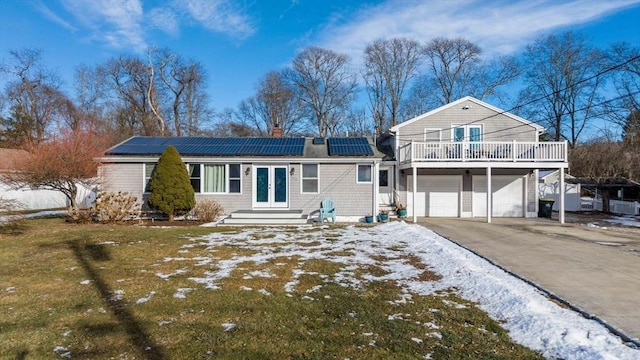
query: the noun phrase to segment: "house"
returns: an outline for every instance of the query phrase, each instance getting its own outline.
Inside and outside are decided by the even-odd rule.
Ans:
[[[418,216],[467,217],[485,217],[489,223],[492,217],[535,217],[538,212],[538,172],[545,169],[560,170],[559,183],[564,187],[564,171],[567,167],[567,142],[539,142],[539,137],[544,129],[538,125],[471,97],[466,97],[393,127],[373,144],[365,138],[283,138],[278,136],[261,138],[133,137],[109,149],[100,160],[104,191],[127,191],[145,202],[147,185],[156,162],[168,145],[175,146],[187,165],[197,199],[213,199],[222,205],[227,213],[296,211],[313,217],[323,199],[332,198],[339,216],[355,216],[376,215],[379,209],[389,209],[402,202],[415,222]],[[560,193],[558,201],[560,222],[564,222],[564,193]]]
[[[582,192],[581,184],[578,182],[574,182],[575,177],[569,174],[565,174],[564,197],[565,195],[565,211],[593,211],[593,197],[581,196]],[[553,210],[558,212],[559,206],[559,194],[560,190],[559,183],[559,170],[545,170],[539,171],[538,178],[538,190],[540,198],[554,199]]]
[[[392,127],[389,131],[395,150],[395,185],[400,197],[399,202],[406,201],[409,215],[415,220],[417,216],[442,217],[485,217],[489,223],[492,217],[536,217],[538,208],[538,174],[540,170],[559,169],[559,185],[564,188],[564,170],[568,167],[566,142],[540,142],[539,138],[544,129],[539,125],[502,110],[472,97],[466,97]],[[561,192],[558,201],[560,222],[564,222],[564,193]]]
[[[360,217],[377,212],[378,169],[383,155],[365,138],[286,138],[277,137],[247,138],[166,137],[133,137],[107,150],[105,156],[101,158],[100,175],[102,179],[102,191],[126,191],[140,199],[146,204],[147,188],[154,167],[163,151],[171,144],[175,147],[187,166],[196,195],[196,201],[203,199],[212,199],[222,205],[228,215],[245,211],[281,213],[288,211],[295,211],[311,217],[316,216],[322,200],[328,198],[333,200],[339,216],[356,216]]]
[[[29,155],[25,150],[15,149],[0,148],[0,198],[13,202],[22,210],[38,210],[64,208],[69,206],[69,202],[63,193],[53,190],[47,190],[33,189],[29,187],[13,188],[7,181],[3,181],[3,175],[17,171],[17,163]],[[95,197],[92,190],[78,183],[78,195],[76,199],[81,206],[86,207],[90,207]]]

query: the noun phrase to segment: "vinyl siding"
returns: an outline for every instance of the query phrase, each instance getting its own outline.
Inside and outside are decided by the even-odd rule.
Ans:
[[[402,127],[399,131],[400,140],[401,144],[410,141],[424,141],[424,129],[442,129],[442,141],[451,141],[452,137],[451,128],[454,124],[457,125],[473,124],[482,126],[483,141],[537,141],[537,131],[532,125],[526,125],[519,121],[468,100],[463,102],[457,106],[445,109],[441,111]],[[463,107],[469,108],[463,111]]]

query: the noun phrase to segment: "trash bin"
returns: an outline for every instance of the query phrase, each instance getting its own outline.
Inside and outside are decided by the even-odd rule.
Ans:
[[[548,198],[542,198],[540,199],[539,200],[539,206],[538,217],[543,217],[548,218],[550,219],[552,215],[552,212],[554,201],[555,203],[554,199]]]

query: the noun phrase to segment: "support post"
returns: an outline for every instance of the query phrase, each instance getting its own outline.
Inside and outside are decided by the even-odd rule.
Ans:
[[[414,165],[412,168],[412,204],[413,210],[412,208],[413,218],[413,223],[417,223],[417,215],[416,200],[417,180],[417,169]]]
[[[559,222],[562,224],[566,223],[565,222],[565,188],[564,169],[560,167],[559,172],[559,183],[560,187],[559,196],[559,208],[558,206],[559,214]]]
[[[492,213],[492,173],[491,168],[489,165],[486,170],[487,186],[487,208],[486,212],[487,216],[486,219],[487,223],[491,223]]]

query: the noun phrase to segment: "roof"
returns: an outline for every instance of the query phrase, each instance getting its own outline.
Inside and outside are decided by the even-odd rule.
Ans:
[[[28,155],[27,151],[19,149],[0,148],[0,172],[4,171],[15,170],[15,165],[16,161],[24,158]]]
[[[395,133],[402,127],[410,124],[447,109],[453,107],[457,106],[467,101],[470,101],[480,106],[487,108],[512,119],[535,128],[539,131],[543,131],[545,128],[535,123],[505,111],[501,109],[482,101],[470,96],[467,96],[460,99],[415,117],[392,127],[390,131]]]
[[[148,137],[138,136],[129,139],[105,151],[107,156],[160,156],[169,145],[174,146],[181,156],[226,157],[299,157],[314,158],[337,157],[382,157],[370,143],[368,139],[363,137],[343,138],[336,137],[324,138],[308,138],[298,137],[294,138],[280,137],[252,137],[248,138],[238,137],[221,138],[205,137]]]

